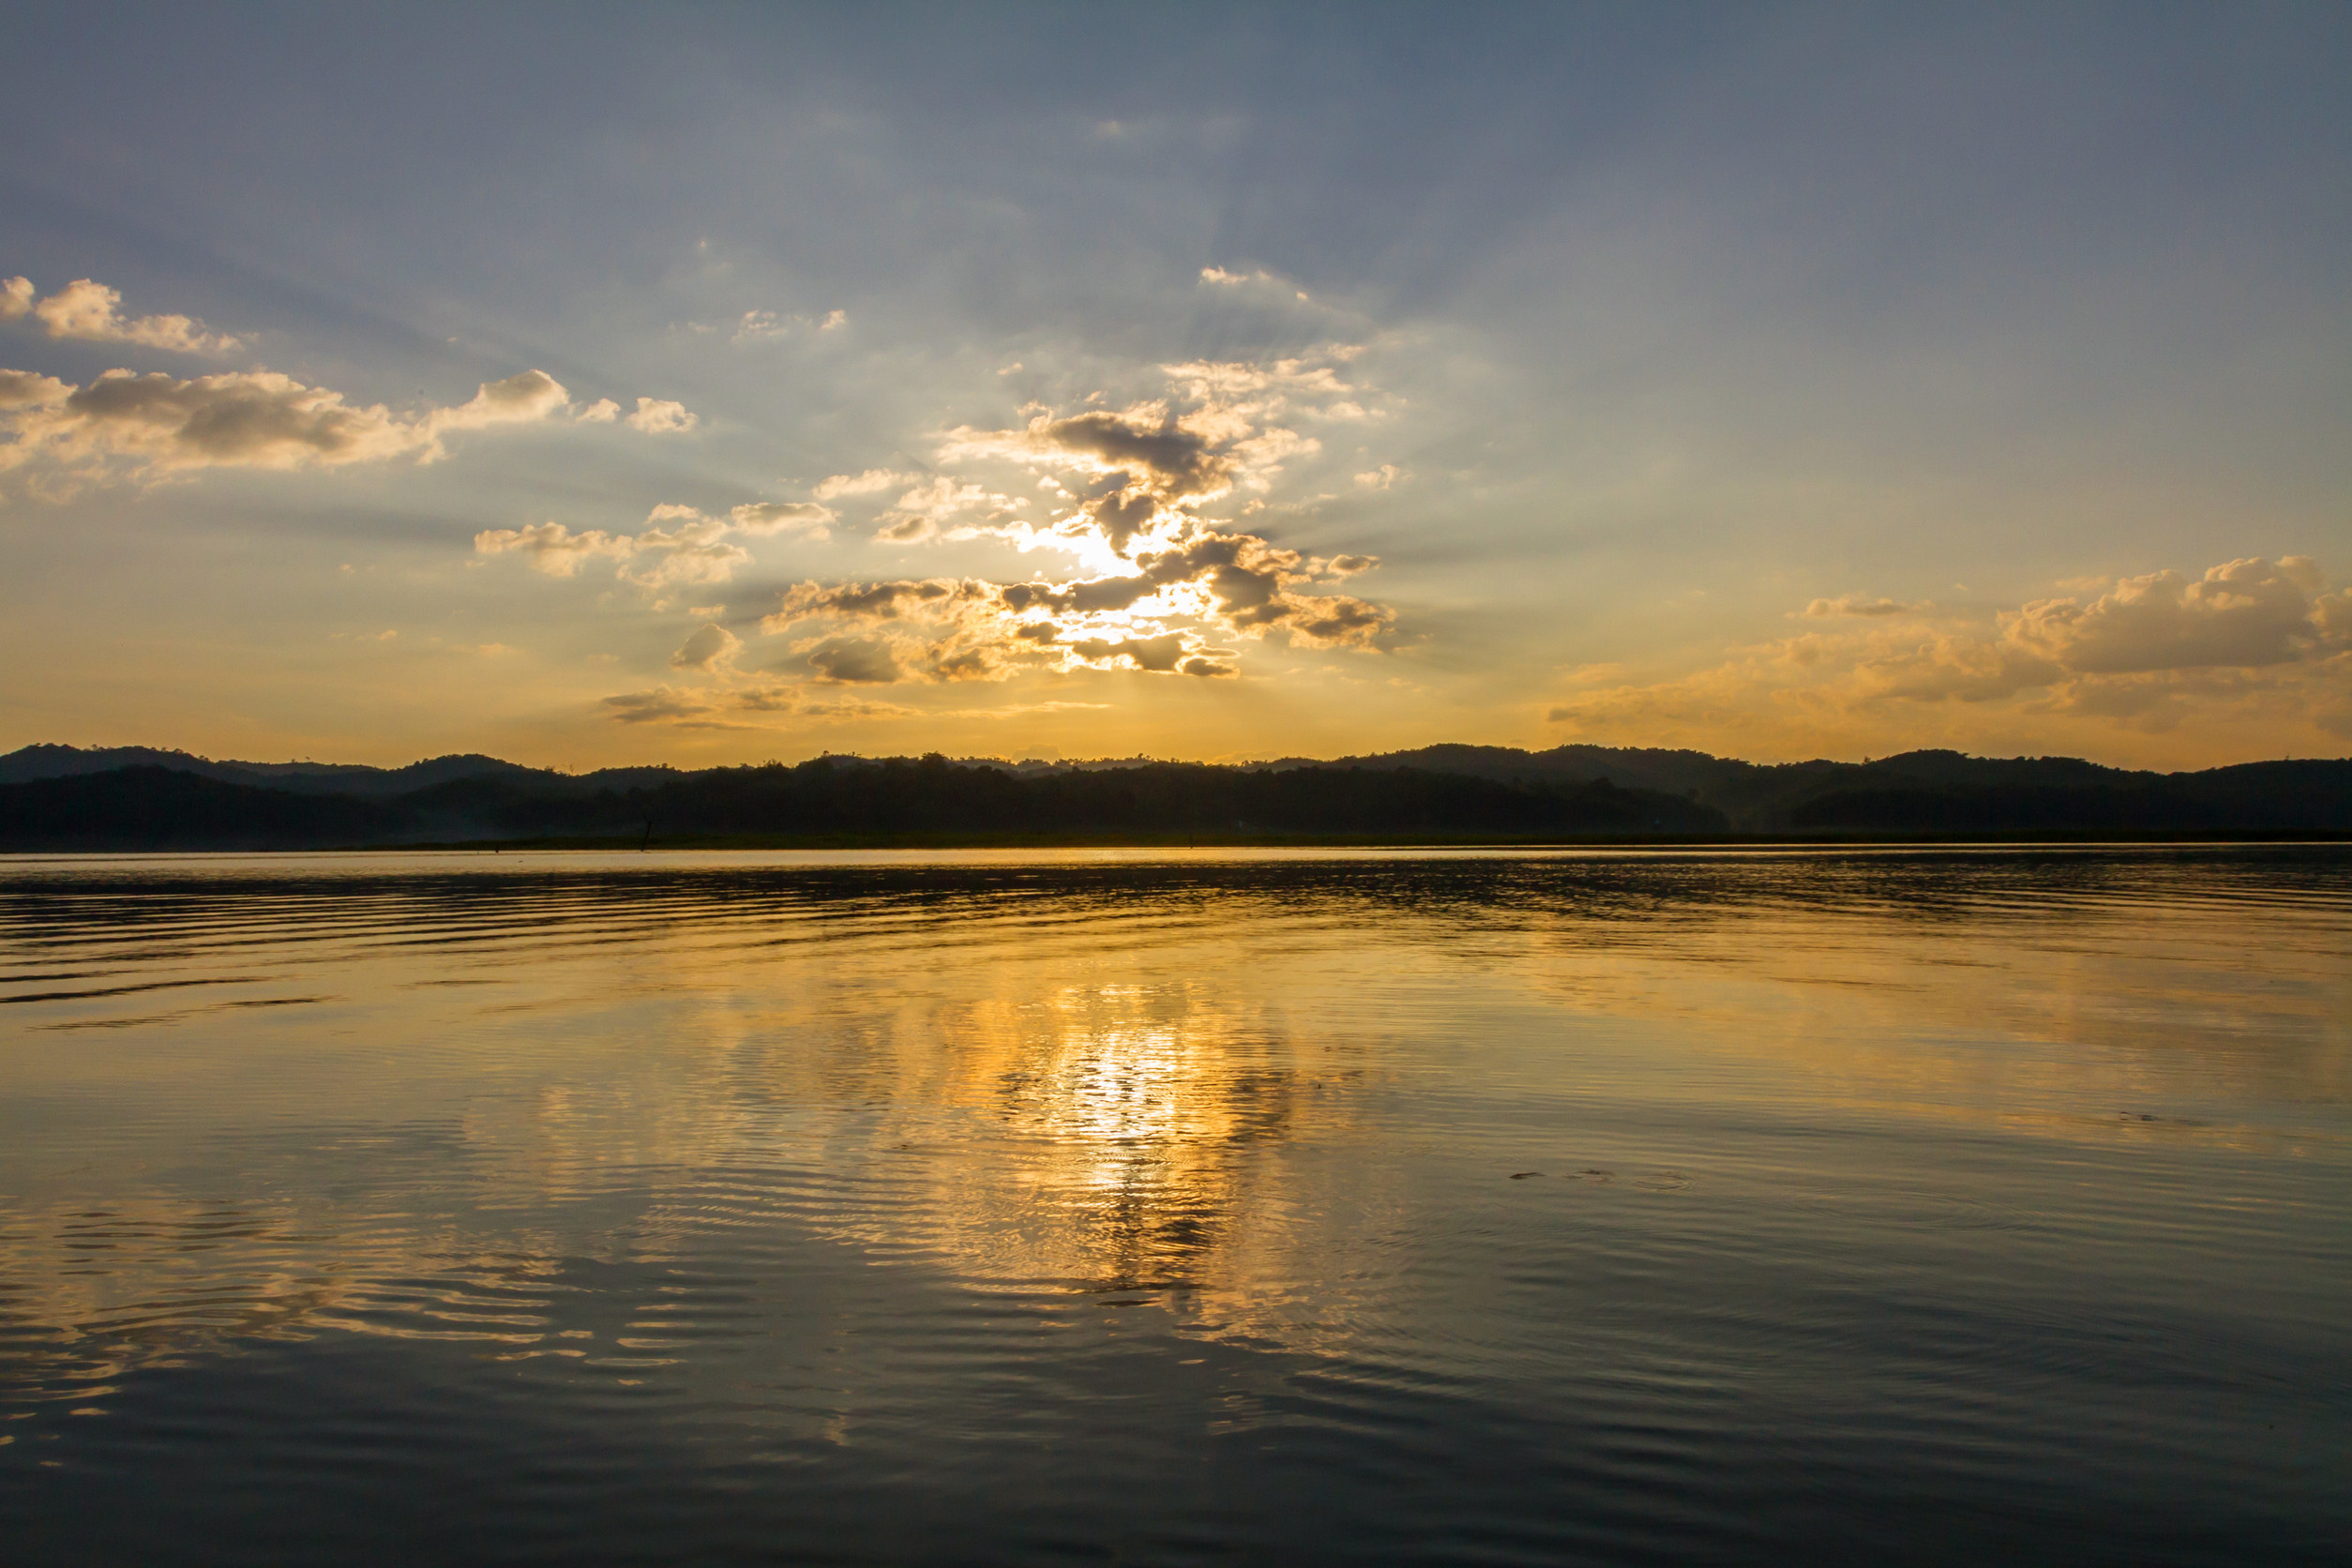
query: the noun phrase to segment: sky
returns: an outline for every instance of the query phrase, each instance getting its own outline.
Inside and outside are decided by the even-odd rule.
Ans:
[[[0,744],[159,745],[219,757],[398,762],[465,750],[563,768],[892,754],[1237,759],[1359,754],[1444,742],[1685,746],[1765,761],[1944,747],[2167,768],[2352,752],[2352,17],[2344,6],[1781,6],[145,7],[13,5],[0,71]]]

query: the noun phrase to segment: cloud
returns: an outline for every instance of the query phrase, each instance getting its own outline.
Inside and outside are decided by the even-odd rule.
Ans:
[[[581,423],[609,424],[624,418],[631,428],[651,434],[681,433],[693,429],[699,424],[699,417],[677,402],[641,397],[637,400],[637,411],[624,416],[620,405],[611,398],[603,398],[579,410],[575,417]]]
[[[840,497],[874,493],[898,485],[915,482],[917,475],[898,473],[888,469],[873,468],[855,475],[837,475],[821,481],[811,492],[816,501],[824,502]]]
[[[0,472],[40,461],[65,469],[140,477],[214,466],[284,470],[334,466],[409,456],[429,463],[445,455],[445,434],[541,420],[567,404],[563,386],[537,369],[482,385],[470,402],[403,417],[380,405],[350,406],[339,392],[306,385],[276,371],[230,372],[188,380],[116,369],[81,387],[23,372],[0,370],[0,423],[9,438],[0,445]]]
[[[902,673],[888,645],[879,641],[862,638],[836,638],[819,643],[806,654],[807,662],[826,681],[835,683],[886,684],[900,680]]]
[[[699,422],[699,416],[686,409],[681,402],[639,397],[636,411],[626,416],[626,421],[631,428],[649,434],[683,433],[693,429]]]
[[[1293,412],[1313,415],[1361,391],[1340,380],[1330,363],[1293,357],[1270,363],[1199,361],[1160,367],[1174,395],[1112,408],[1090,407],[1066,415],[1033,406],[1025,425],[1009,429],[957,428],[945,433],[938,457],[942,462],[999,461],[1019,464],[1049,493],[1063,497],[1070,507],[1043,535],[1024,523],[1002,531],[1032,547],[1040,542],[1114,558],[1174,545],[1209,525],[1204,509],[1239,492],[1263,493],[1287,463],[1319,452],[1319,443],[1279,421]]]
[[[1171,503],[1212,499],[1229,490],[1233,460],[1221,451],[1216,430],[1191,427],[1164,402],[1145,402],[1120,411],[1093,410],[1060,418],[1040,412],[1022,429],[987,431],[965,428],[950,431],[942,459],[995,458],[1054,466],[1093,475],[1129,476],[1142,490]]]
[[[164,470],[213,466],[292,468],[368,460],[434,449],[437,442],[429,425],[399,419],[380,405],[354,409],[331,390],[310,387],[275,372],[232,373],[182,381],[161,373],[138,374],[122,369],[109,371],[31,419],[21,421],[4,460],[11,466],[42,455],[70,465],[120,458],[136,466]]]
[[[2249,557],[2214,566],[2195,580],[2171,570],[2124,580],[2087,606],[2075,597],[2039,600],[2000,617],[2005,637],[2078,672],[2119,673],[2225,667],[2258,668],[2303,659],[2329,633],[2314,617],[2314,590],[2322,585],[2316,566],[2305,557],[2287,557],[2276,563]]]
[[[943,579],[934,580],[824,585],[807,581],[783,593],[777,611],[762,620],[765,630],[780,632],[798,621],[817,617],[854,620],[888,620],[926,611],[936,613],[960,602],[988,598],[993,592],[986,585]]]
[[[1864,655],[1857,662],[1852,678],[1852,699],[1863,702],[1881,701],[1991,702],[2050,685],[2065,676],[2064,668],[2014,644],[1951,636],[1937,637]],[[1801,656],[1795,662],[1811,662]]]
[[[794,533],[820,541],[830,537],[827,525],[835,520],[835,513],[822,505],[807,503],[766,503],[739,504],[729,513],[733,528],[746,535],[769,535]]]
[[[583,561],[597,556],[626,557],[635,550],[635,539],[627,535],[615,535],[593,529],[576,535],[561,523],[550,521],[519,529],[488,530],[475,534],[474,541],[477,553],[493,554],[512,551],[525,555],[535,569],[555,577],[567,578],[575,576]]]
[[[245,346],[236,337],[210,332],[203,323],[186,315],[163,314],[127,319],[119,313],[120,292],[87,279],[78,279],[46,298],[34,303],[34,289],[29,279],[18,276],[0,283],[0,320],[16,320],[29,312],[41,322],[49,337],[105,342],[121,342],[173,352],[209,354],[234,352]]]
[[[45,408],[64,404],[74,389],[70,384],[55,378],[24,371],[0,369],[0,410],[26,408]]]
[[[1974,734],[2040,733],[2054,749],[2081,749],[2063,727],[2097,719],[2152,735],[2194,721],[2200,726],[2306,724],[2322,731],[2352,707],[2352,593],[2329,592],[2314,562],[2292,557],[2229,561],[2194,577],[2169,570],[2117,580],[2103,593],[2039,599],[1977,623],[1905,621],[1923,607],[1869,598],[1820,601],[1806,615],[1876,622],[1849,630],[1816,631],[1742,649],[1716,667],[1662,681],[1597,686],[1556,704],[1546,716],[1588,738],[1784,751],[1845,736],[1885,750],[1892,734],[1915,744],[1953,744]]]
[[[1152,638],[1112,641],[1091,639],[1074,641],[1066,644],[1072,652],[1090,661],[1100,663],[1123,659],[1130,660],[1138,669],[1160,672],[1174,672],[1185,654],[1184,640],[1175,633]]]
[[[842,695],[836,686],[826,696],[816,696],[800,686],[778,683],[741,686],[725,693],[725,705],[733,712],[780,714],[827,720],[915,716],[917,710],[899,704]]]
[[[875,537],[885,542],[899,544],[917,543],[936,535],[944,521],[967,511],[985,510],[994,517],[1009,516],[1012,504],[1007,496],[987,491],[982,486],[942,476],[906,491],[880,520]]]
[[[1389,490],[1408,476],[1397,465],[1385,463],[1373,470],[1355,474],[1352,480],[1358,488],[1376,491]]]
[[[736,343],[750,343],[773,340],[789,336],[795,322],[782,319],[774,311],[754,309],[744,312],[731,337]]]
[[[723,710],[702,694],[666,686],[601,699],[598,705],[609,717],[622,724],[663,723],[685,728],[717,729],[742,729],[749,726],[727,722],[716,716]]]
[[[670,663],[673,669],[709,671],[730,660],[741,645],[741,640],[724,627],[706,624],[697,628],[671,656]]]
[[[1295,639],[1319,646],[1370,646],[1393,626],[1394,614],[1383,607],[1344,595],[1289,599],[1289,626]]]
[[[626,580],[649,588],[674,582],[725,581],[736,565],[749,560],[748,552],[719,541],[724,527],[699,522],[673,529],[650,528],[634,536],[590,529],[575,534],[559,522],[550,521],[518,529],[486,530],[475,535],[475,549],[478,554],[514,552],[525,555],[535,569],[556,578],[573,578],[586,560],[601,556],[626,563],[620,573]]]
[[[745,311],[731,329],[731,340],[739,345],[754,345],[777,341],[800,333],[828,333],[840,330],[848,324],[848,312],[836,309],[814,320],[805,315],[784,315],[773,310],[756,309]],[[717,330],[711,324],[690,324],[692,331],[706,333]]]
[[[1124,555],[1137,536],[1150,529],[1162,516],[1158,501],[1146,488],[1130,487],[1113,490],[1086,502],[1080,510],[1100,531],[1113,551]]]
[[[995,536],[1027,552],[1044,548],[1078,557],[1085,569],[1011,581],[914,578],[893,582],[804,583],[782,594],[762,631],[814,636],[795,646],[833,679],[999,680],[1018,672],[1118,669],[1214,677],[1238,673],[1231,650],[1211,641],[1279,632],[1299,646],[1381,649],[1394,635],[1396,617],[1386,606],[1317,588],[1379,564],[1368,554],[1313,560],[1219,520],[1210,508],[1240,493],[1265,490],[1287,463],[1319,452],[1318,443],[1279,421],[1288,415],[1373,396],[1343,380],[1334,367],[1348,356],[1333,352],[1264,363],[1200,361],[1161,367],[1170,396],[1067,412],[1033,404],[1012,428],[957,427],[942,433],[935,457],[944,471],[922,479],[882,467],[829,476],[813,489],[819,503],[905,487],[877,520],[875,539],[893,546]],[[962,469],[982,462],[1020,467],[1057,512],[1041,523],[1023,514],[1030,505]],[[1389,484],[1402,474],[1388,464],[1372,472]]]
[[[1932,607],[1923,603],[1907,603],[1888,598],[1848,595],[1833,598],[1816,598],[1809,602],[1802,613],[1805,617],[1821,618],[1855,617],[1860,618],[1878,618],[1923,612]]]
[[[902,705],[844,695],[837,685],[824,687],[831,695],[818,696],[799,686],[775,682],[755,682],[698,690],[665,686],[602,698],[596,706],[607,717],[623,724],[658,724],[686,729],[744,731],[773,728],[776,717],[794,717],[822,722],[913,716],[916,711]]]
[[[669,518],[677,520],[674,527],[649,526],[634,537],[619,577],[648,589],[676,584],[721,582],[730,579],[735,567],[752,560],[748,551],[724,538],[731,524],[703,517],[687,507],[657,506],[647,521],[654,524]]]
[[[1255,286],[1276,289],[1299,301],[1311,303],[1311,296],[1264,268],[1243,272],[1214,265],[1201,267],[1198,276],[1200,283],[1212,286],[1235,289]]]
[[[724,581],[753,558],[731,535],[769,536],[796,532],[811,539],[828,536],[822,522],[833,515],[824,508],[799,503],[746,503],[734,507],[727,518],[711,518],[693,506],[666,502],[651,509],[644,528],[635,535],[593,530],[575,533],[552,520],[520,529],[485,530],[475,535],[475,548],[478,554],[522,553],[540,571],[558,577],[574,577],[584,561],[600,556],[616,560],[620,579],[648,588]]]
[[[1299,639],[1317,644],[1371,646],[1395,625],[1389,610],[1350,596],[1301,594],[1296,586],[1312,579],[1308,564],[1296,552],[1274,547],[1254,535],[1202,532],[1175,549],[1139,557],[1140,577],[1093,580],[1060,590],[1022,584],[1047,607],[1078,610],[1122,608],[1153,592],[1175,590],[1178,597],[1203,599],[1214,615],[1244,634],[1282,626]]]
[[[565,388],[543,371],[529,369],[497,382],[482,384],[474,399],[464,404],[434,411],[426,416],[426,425],[434,433],[455,430],[478,430],[499,425],[536,422],[568,406],[569,400]]]
[[[761,629],[776,635],[810,621],[857,624],[920,623],[920,628],[893,633],[909,670],[943,678],[999,678],[1021,668],[1109,668],[1123,662],[1154,673],[1234,674],[1228,650],[1206,648],[1199,622],[1204,619],[1246,636],[1279,627],[1302,645],[1371,647],[1394,627],[1388,610],[1350,596],[1295,594],[1300,558],[1289,552],[1274,552],[1254,537],[1219,535],[1145,560],[1142,573],[1065,582],[993,583],[951,578],[832,585],[807,581],[784,593]]]

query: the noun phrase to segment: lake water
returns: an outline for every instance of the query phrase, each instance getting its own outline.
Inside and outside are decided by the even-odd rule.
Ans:
[[[252,1563],[2345,1562],[2352,1526],[2352,851],[2236,849],[1675,853],[1021,853],[255,857],[0,862],[0,1560],[12,1565]]]

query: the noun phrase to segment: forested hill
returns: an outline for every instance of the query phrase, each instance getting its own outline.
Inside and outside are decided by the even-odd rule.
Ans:
[[[1329,763],[1291,761],[1244,767],[1150,761],[1073,764],[829,757],[807,762],[690,771],[638,767],[574,776],[479,757],[447,757],[392,770],[334,764],[220,762],[167,752],[93,752],[42,746],[0,757],[0,852],[264,848],[508,841],[683,842],[695,840],[981,842],[1582,841],[1763,837],[1885,838],[2352,834],[2352,761],[2278,761],[2170,775],[2115,770],[2070,759],[1988,760],[1926,751],[1859,764],[1823,761],[1765,766],[1688,752],[1567,747],[1541,753],[1456,746]]]
[[[1765,765],[1688,750],[1566,746],[1538,753],[1503,747],[1442,745],[1409,751],[1314,762],[1288,760],[1268,765],[1427,769],[1504,781],[1582,780],[1605,776],[1621,786],[1662,791],[1714,806],[1740,832],[1756,834],[1849,832],[1996,834],[2005,832],[2352,831],[2352,759],[2266,761],[2169,774],[2113,768],[2073,758],[1983,759],[1948,750],[1921,750],[1854,764],[1822,760]]]
[[[1591,782],[1514,783],[1419,770],[1306,769],[1266,771],[1166,762],[1103,771],[1063,770],[1023,777],[1009,769],[929,759],[849,760],[702,771],[629,786],[490,771],[388,795],[307,792],[240,783],[149,764],[0,786],[0,848],[12,852],[87,849],[281,848],[463,841],[768,839],[1044,842],[1616,838],[1719,835],[1728,828],[1721,813],[1682,797]]]

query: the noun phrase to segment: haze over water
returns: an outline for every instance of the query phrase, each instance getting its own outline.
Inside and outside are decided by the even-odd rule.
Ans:
[[[22,859],[0,867],[0,1498],[10,1562],[1249,1562],[2323,1561],[2351,1541],[2352,853],[2309,848],[1753,852],[1138,852]]]

